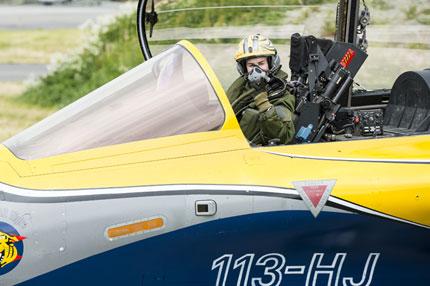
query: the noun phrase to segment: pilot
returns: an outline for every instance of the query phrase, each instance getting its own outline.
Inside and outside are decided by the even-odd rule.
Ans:
[[[238,50],[234,57],[237,63],[237,67],[240,77],[234,81],[227,91],[227,95],[239,122],[242,130],[251,145],[286,144],[292,140],[295,132],[292,117],[292,112],[294,111],[295,99],[286,89],[286,80],[288,75],[281,70],[280,59],[276,49],[268,38],[260,34],[255,34],[245,38],[239,43]]]

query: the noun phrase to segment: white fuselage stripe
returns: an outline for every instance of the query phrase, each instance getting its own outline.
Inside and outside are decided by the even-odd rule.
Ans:
[[[24,189],[0,183],[0,191],[3,191],[13,195],[20,196],[38,198],[79,197],[102,195],[118,195],[123,194],[146,193],[160,192],[160,195],[163,195],[163,192],[178,192],[190,190],[215,191],[236,191],[249,192],[272,193],[278,193],[288,195],[298,195],[298,193],[295,189],[261,186],[233,185],[213,185],[197,184],[199,185],[192,184],[145,186],[109,188],[91,189],[52,190],[40,190]]]

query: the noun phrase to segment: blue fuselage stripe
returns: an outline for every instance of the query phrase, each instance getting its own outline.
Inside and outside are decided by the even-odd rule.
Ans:
[[[281,285],[306,285],[307,275],[318,273],[311,269],[311,262],[323,254],[322,264],[329,265],[336,257],[345,259],[339,269],[339,279],[353,279],[357,283],[364,274],[366,261],[371,262],[372,255],[376,253],[379,259],[375,262],[371,285],[428,285],[430,274],[428,263],[430,256],[430,230],[393,221],[388,221],[369,216],[344,213],[322,212],[316,220],[309,211],[280,211],[246,215],[221,219],[196,225],[140,241],[87,258],[30,280],[20,285],[119,285],[216,285],[217,270],[211,270],[215,259],[227,254],[231,255],[232,263],[243,256],[255,258],[250,266],[249,279],[259,277],[264,278],[264,267],[257,264],[256,260],[272,253],[285,258],[285,266],[303,266],[304,274],[285,274],[280,275]],[[236,285],[239,275],[239,271],[230,267],[226,285]],[[317,275],[321,281],[328,279],[329,275]]]

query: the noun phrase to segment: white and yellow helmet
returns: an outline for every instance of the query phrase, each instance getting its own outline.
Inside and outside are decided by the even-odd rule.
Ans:
[[[269,66],[271,71],[277,70],[280,66],[280,59],[276,49],[268,38],[260,34],[256,34],[254,35],[250,35],[240,41],[237,52],[235,54],[234,58],[237,63],[237,69],[242,76],[246,72],[245,63],[246,59],[260,57],[269,57]]]

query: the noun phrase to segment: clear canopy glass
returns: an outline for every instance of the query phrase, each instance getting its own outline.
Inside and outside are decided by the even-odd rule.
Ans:
[[[236,70],[233,57],[240,39],[254,33],[262,33],[273,41],[278,50],[284,70],[289,73],[290,38],[293,33],[297,33],[330,39],[334,39],[336,20],[337,0],[231,0],[227,1],[213,0],[203,0],[199,1],[155,1],[155,8],[158,14],[158,20],[150,37],[148,23],[147,35],[153,56],[168,47],[174,40],[187,39],[195,43],[206,57],[226,89],[239,75]],[[391,88],[397,77],[405,71],[415,71],[430,67],[430,0],[367,0],[359,2],[362,10],[367,5],[370,12],[370,24],[367,28],[368,58],[354,80],[362,87],[371,90],[383,88]],[[150,12],[152,6],[148,3],[146,12]]]
[[[214,130],[219,129],[224,121],[224,112],[212,86],[198,63],[188,51],[178,44],[172,48],[158,55],[59,111],[37,124],[6,141],[4,145],[12,151],[17,157],[28,160],[41,158],[88,149],[166,136]]]

